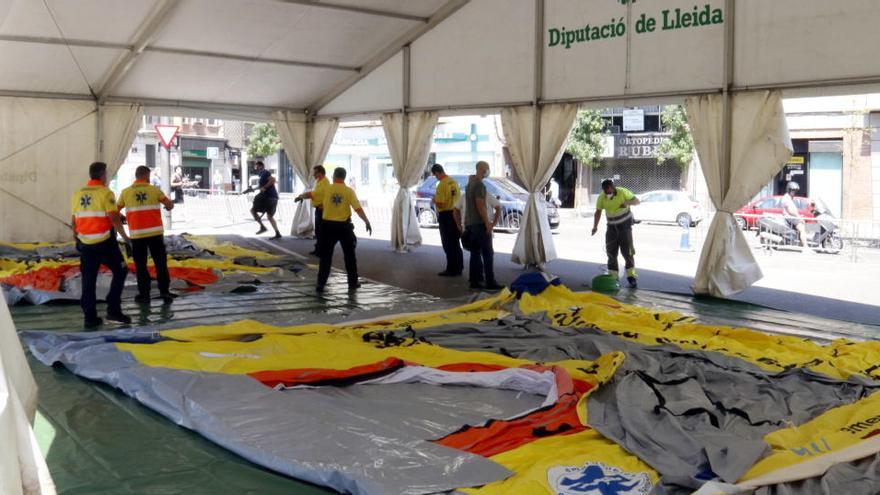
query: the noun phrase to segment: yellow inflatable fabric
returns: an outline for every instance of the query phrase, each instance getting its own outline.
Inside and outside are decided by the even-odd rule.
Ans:
[[[592,429],[569,435],[559,435],[534,441],[490,458],[515,473],[509,478],[477,488],[465,488],[460,491],[476,495],[555,495],[561,491],[566,479],[571,483],[579,481],[588,486],[590,474],[603,474],[608,483],[621,483],[620,487],[629,487],[629,491],[620,491],[620,493],[648,493],[659,478],[658,473],[642,461]],[[582,485],[582,493],[605,493],[598,484],[592,487]]]
[[[223,241],[219,241],[215,236],[184,234],[181,236],[200,247],[213,252],[217,255],[232,258],[247,256],[259,259],[277,259],[278,256],[265,252],[241,247],[229,242]]]

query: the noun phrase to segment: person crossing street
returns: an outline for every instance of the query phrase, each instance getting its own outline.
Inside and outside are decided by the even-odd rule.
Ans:
[[[632,226],[634,221],[630,206],[638,205],[641,201],[629,190],[622,187],[617,187],[612,179],[604,179],[601,184],[603,192],[597,200],[593,226],[591,236],[596,234],[603,209],[606,213],[607,226],[605,238],[606,242],[607,264],[609,274],[615,278],[619,277],[618,253],[622,254],[625,261],[626,276],[630,288],[637,288],[637,276],[634,258],[635,253],[632,234]]]
[[[354,191],[345,184],[346,170],[340,167],[335,169],[333,175],[333,183],[329,186],[323,199],[323,222],[318,251],[320,259],[316,289],[319,293],[324,291],[330,273],[335,246],[337,242],[341,244],[347,275],[349,291],[353,291],[360,287],[358,276],[356,253],[356,246],[357,240],[351,220],[351,213],[352,209],[364,221],[367,232],[372,236],[372,227]]]
[[[158,188],[149,183],[151,170],[145,166],[138,166],[135,172],[136,179],[132,185],[122,191],[117,203],[120,210],[124,209],[129,227],[129,234],[132,239],[132,255],[136,268],[138,293],[134,300],[140,303],[149,303],[150,297],[151,279],[147,263],[148,253],[153,259],[160,296],[165,304],[172,304],[174,296],[170,291],[170,278],[167,266],[167,255],[164,240],[164,231],[161,210],[162,205],[170,212],[175,204]]]
[[[106,297],[107,309],[106,319],[126,324],[131,323],[131,318],[124,314],[121,307],[121,296],[128,268],[117,243],[116,236],[117,231],[128,244],[130,239],[122,224],[114,194],[107,186],[107,165],[102,162],[94,162],[89,167],[89,180],[86,186],[76,191],[71,197],[72,225],[75,244],[80,254],[81,288],[81,305],[84,316],[84,327],[93,328],[101,325],[103,321],[97,314],[97,280],[101,265],[106,266],[112,273],[112,279],[109,291]]]

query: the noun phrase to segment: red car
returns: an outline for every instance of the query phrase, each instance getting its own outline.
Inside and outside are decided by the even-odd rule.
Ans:
[[[750,203],[736,211],[735,215],[736,221],[740,228],[744,230],[755,228],[757,220],[763,216],[774,214],[780,215],[783,213],[781,201],[783,196],[775,196],[765,197]],[[801,217],[806,218],[814,218],[810,206],[810,200],[805,197],[795,197],[794,199]]]

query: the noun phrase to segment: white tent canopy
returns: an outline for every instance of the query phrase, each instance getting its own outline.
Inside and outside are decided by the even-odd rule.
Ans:
[[[426,111],[449,112],[566,103],[610,106],[714,94],[725,97],[755,90],[811,90],[835,87],[834,91],[880,85],[880,58],[874,56],[874,28],[880,21],[877,0],[773,0],[633,1],[609,0],[0,0],[0,99],[13,99],[23,120],[0,117],[0,173],[0,215],[24,220],[0,225],[0,238],[11,240],[58,240],[69,235],[56,221],[13,198],[8,193],[50,190],[48,199],[36,192],[29,204],[54,213],[64,210],[66,198],[103,141],[108,142],[104,125],[60,120],[61,115],[75,116],[77,102],[106,110],[121,104],[143,105],[146,111],[204,112],[223,118],[271,120],[272,112],[342,118],[386,113]],[[61,156],[66,158],[25,187],[20,174],[41,167],[48,156]],[[40,120],[59,120],[53,139],[38,140],[53,129],[41,127]],[[57,114],[47,118],[39,101],[56,99]],[[11,132],[37,140],[11,143],[5,137]],[[723,142],[728,149],[739,129],[729,128]],[[731,122],[728,103],[722,120]],[[95,142],[93,153],[81,141]]]

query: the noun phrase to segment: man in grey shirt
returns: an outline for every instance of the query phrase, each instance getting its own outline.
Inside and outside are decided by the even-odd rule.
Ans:
[[[470,250],[469,279],[471,289],[495,291],[503,289],[496,281],[494,274],[494,252],[492,244],[492,236],[495,223],[489,219],[486,200],[487,192],[483,179],[489,175],[489,164],[483,160],[476,163],[476,173],[474,179],[468,183],[465,195],[465,236],[469,237]],[[494,215],[497,221],[498,215]]]

